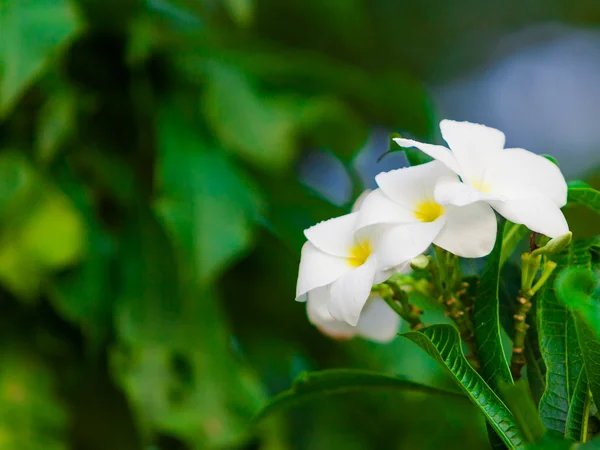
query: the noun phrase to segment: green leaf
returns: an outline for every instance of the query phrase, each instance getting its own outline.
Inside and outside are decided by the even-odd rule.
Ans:
[[[574,242],[578,249],[578,267],[571,267],[561,273],[556,282],[556,288],[560,299],[563,303],[574,310],[577,333],[583,356],[589,388],[595,401],[600,398],[600,343],[598,339],[600,322],[597,302],[592,300],[590,296],[596,285],[596,281],[590,269],[591,265],[591,254],[588,247],[593,241],[586,240]]]
[[[0,5],[0,71],[0,118],[7,113],[23,91],[47,64],[55,62],[60,48],[65,46],[76,34],[79,26],[73,7],[68,0],[39,0],[26,2],[21,0],[1,0]]]
[[[568,193],[568,205],[571,206],[577,204],[581,204],[598,213],[600,213],[600,192],[590,187],[583,186],[578,183],[569,184]]]
[[[500,259],[500,267],[503,267],[505,262],[510,258],[519,244],[530,232],[524,225],[512,223],[507,220],[504,229],[502,244],[502,249]]]
[[[261,204],[255,187],[222,152],[211,147],[174,108],[165,108],[160,115],[159,130],[160,159],[157,171],[157,180],[162,193],[154,206],[177,248],[185,255],[195,273],[187,275],[206,285],[250,247]]]
[[[583,364],[583,356],[578,340],[574,317],[570,311],[558,298],[555,286],[556,277],[564,269],[568,263],[578,264],[584,259],[585,251],[582,252],[581,246],[575,240],[570,252],[563,252],[557,256],[557,267],[542,289],[538,297],[538,329],[541,352],[547,368],[546,377],[546,389],[540,401],[540,414],[544,423],[549,430],[564,434],[569,407]]]
[[[503,219],[499,221],[495,247],[489,256],[478,287],[474,304],[474,316],[475,338],[477,345],[477,351],[482,365],[481,370],[483,378],[495,391],[501,382],[512,383],[513,381],[508,363],[506,359],[501,339],[499,313],[499,299],[500,259],[502,250],[504,223]]]
[[[460,387],[470,399],[480,410],[484,415],[487,421],[501,438],[509,449],[517,449],[524,448],[525,441],[510,411],[502,401],[469,364],[462,351],[460,337],[456,328],[451,325],[433,325],[414,332],[403,333],[404,337],[408,338],[424,350],[437,362],[448,370]]]
[[[527,322],[529,326],[526,337],[524,351],[526,362],[526,367],[527,379],[529,383],[534,402],[538,406],[546,387],[546,366],[541,352],[537,327],[537,301],[535,298],[532,307],[527,318]]]
[[[357,391],[382,389],[387,390],[396,390],[404,392],[417,392],[426,394],[456,397],[466,400],[466,397],[461,393],[435,388],[417,383],[394,376],[362,370],[340,369],[334,369],[315,372],[303,373],[295,379],[291,388],[277,395],[264,405],[255,417],[255,422],[270,414],[322,396],[340,394]]]
[[[288,168],[296,156],[296,123],[292,112],[279,104],[271,102],[257,91],[245,74],[221,65],[213,64],[207,71],[207,83],[202,104],[204,115],[224,147],[253,164],[259,169],[276,172]]]
[[[22,156],[8,151],[0,156],[0,202],[0,281],[12,292],[23,299],[32,300],[38,295],[43,284],[54,270],[64,268],[80,260],[85,250],[87,238],[84,223],[79,212],[68,198],[52,183],[45,179]]]
[[[502,397],[511,411],[527,442],[537,442],[541,440],[545,434],[546,430],[539,416],[536,405],[532,401],[528,384],[523,378],[514,384],[501,384],[500,391]]]
[[[577,382],[568,413],[565,435],[566,438],[579,442],[584,441],[587,436],[587,426],[589,418],[589,410],[591,401],[585,367],[580,373],[578,382]]]
[[[560,300],[587,322],[592,329],[597,331],[600,337],[600,308],[598,304],[591,296],[596,288],[597,282],[591,269],[584,267],[571,267],[563,271],[556,280],[556,287]]]

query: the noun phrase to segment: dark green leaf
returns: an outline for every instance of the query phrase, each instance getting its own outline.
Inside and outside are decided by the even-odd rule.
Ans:
[[[585,440],[587,436],[587,425],[589,418],[589,410],[591,401],[585,367],[584,369],[580,371],[579,379],[576,385],[575,391],[573,395],[568,414],[565,435],[566,438],[579,442]]]
[[[493,427],[495,432],[500,436],[509,449],[518,449],[524,447],[525,442],[510,411],[502,401],[469,364],[464,356],[461,346],[461,340],[457,329],[451,325],[433,325],[414,332],[403,333],[404,337],[408,338],[428,353],[431,357],[448,370],[459,385],[484,415],[489,424]]]
[[[393,376],[361,370],[339,369],[318,372],[304,373],[295,379],[291,389],[277,395],[261,408],[255,419],[259,420],[276,411],[285,409],[321,396],[347,393],[356,391],[377,389],[396,390],[403,392],[416,392],[428,394],[456,397],[466,399],[464,395],[460,393],[440,389],[424,385]]]
[[[577,264],[586,259],[585,254],[578,243],[574,242],[569,253],[565,251],[558,256],[557,267],[542,289],[538,297],[538,328],[541,352],[547,368],[546,389],[540,401],[540,414],[544,423],[549,430],[564,434],[569,407],[583,364],[583,357],[579,344],[573,315],[570,311],[558,298],[554,285],[558,274],[565,268],[568,263]]]
[[[475,337],[478,355],[482,364],[481,371],[484,379],[495,391],[502,382],[509,383],[513,381],[508,363],[506,359],[501,339],[499,313],[499,300],[498,295],[499,289],[500,259],[502,250],[504,219],[499,221],[496,241],[494,249],[488,257],[487,262],[478,287],[474,307],[474,315]]]
[[[503,267],[504,263],[510,258],[519,244],[530,232],[524,225],[512,223],[507,220],[504,229],[502,244],[502,249],[500,259],[500,267]]]
[[[538,406],[546,386],[546,368],[544,360],[541,353],[537,325],[537,297],[534,299],[532,307],[527,317],[527,322],[529,326],[526,337],[524,351],[526,362],[526,367],[527,379],[529,383],[534,402]]]
[[[525,380],[522,379],[514,384],[501,384],[500,391],[502,397],[511,411],[527,442],[537,442],[541,440],[545,434],[546,430],[539,416],[536,405],[532,401],[528,384]]]

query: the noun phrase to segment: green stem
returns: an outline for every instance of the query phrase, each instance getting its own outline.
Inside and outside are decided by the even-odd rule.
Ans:
[[[522,369],[526,362],[524,355],[525,340],[529,326],[526,322],[527,314],[531,308],[531,299],[534,293],[530,290],[526,292],[520,291],[517,297],[517,310],[513,317],[514,319],[514,330],[513,345],[510,368],[514,380],[520,380]]]
[[[412,330],[417,330],[423,327],[424,325],[421,320],[421,316],[423,311],[410,303],[407,294],[401,289],[400,285],[392,281],[388,280],[386,283],[382,284],[379,293],[386,302],[399,316],[409,324]]]
[[[521,376],[522,369],[526,362],[524,355],[525,340],[529,325],[526,323],[527,315],[532,306],[531,299],[548,280],[556,267],[556,263],[552,261],[546,260],[543,265],[541,274],[535,285],[532,286],[535,276],[539,269],[541,258],[525,253],[522,257],[523,264],[522,269],[522,287],[517,297],[517,310],[513,317],[514,321],[514,325],[513,346],[511,360],[511,371],[514,381],[518,380]]]
[[[436,257],[436,261],[430,261],[430,273],[438,291],[439,300],[446,308],[446,315],[452,319],[457,326],[459,331],[469,350],[467,356],[474,368],[478,369],[479,363],[476,354],[476,345],[474,339],[474,327],[469,307],[467,309],[461,299],[460,294],[465,292],[462,282],[462,273],[459,263],[458,258],[454,255],[434,245],[434,249]]]

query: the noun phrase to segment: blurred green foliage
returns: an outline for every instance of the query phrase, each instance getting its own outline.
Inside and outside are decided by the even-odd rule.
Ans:
[[[432,23],[450,24],[437,35],[419,35],[418,25],[402,32],[393,2],[330,1],[208,0],[0,0],[0,419],[0,449],[275,449],[481,448],[487,445],[483,418],[466,402],[407,392],[348,395],[314,402],[250,428],[249,420],[270,395],[286,389],[301,370],[344,366],[395,373],[443,388],[452,382],[418,348],[405,340],[382,346],[360,341],[341,344],[322,337],[306,321],[303,305],[292,302],[303,228],[344,211],[299,183],[296,168],[308,148],[330,150],[357,181],[353,160],[374,125],[398,128],[420,138],[429,138],[437,125],[431,99],[420,78],[445,49],[441,34],[453,35],[457,24],[446,20],[443,9],[431,16]],[[416,23],[436,8],[415,2],[409,10]],[[398,40],[422,40],[422,47],[398,50]],[[445,320],[432,304],[428,322]],[[510,13],[495,19],[513,25]],[[575,6],[565,14],[580,20]],[[355,194],[363,188],[355,181]]]

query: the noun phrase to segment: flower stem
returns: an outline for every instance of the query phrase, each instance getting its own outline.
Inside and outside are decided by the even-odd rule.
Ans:
[[[531,301],[534,296],[539,290],[548,280],[556,267],[556,263],[546,259],[542,267],[542,272],[537,281],[533,284],[536,275],[539,270],[541,263],[541,257],[532,256],[529,252],[522,255],[522,285],[516,300],[517,302],[517,308],[513,317],[514,321],[514,326],[513,345],[510,368],[514,380],[520,380],[522,369],[526,362],[524,355],[525,339],[529,326],[526,322],[528,313],[532,305]]]
[[[431,277],[436,287],[439,300],[446,308],[446,316],[450,317],[456,324],[460,333],[468,348],[467,358],[471,363],[474,368],[478,369],[480,365],[476,353],[476,345],[474,339],[474,327],[470,311],[470,307],[466,307],[461,298],[466,291],[467,286],[462,281],[462,272],[459,264],[458,257],[434,245],[436,259],[431,261],[429,265]]]
[[[410,303],[407,294],[402,289],[399,284],[391,280],[389,280],[381,285],[380,284],[379,293],[389,306],[403,319],[409,324],[412,330],[417,330],[423,327],[424,325],[421,320],[421,316],[423,311]]]
[[[526,292],[520,291],[517,297],[517,310],[513,317],[514,319],[514,330],[513,345],[510,368],[514,380],[520,380],[522,369],[526,362],[524,355],[525,339],[529,325],[526,323],[527,315],[532,306],[531,299],[533,294],[531,290]]]

